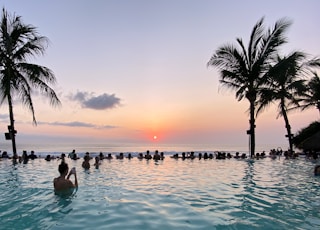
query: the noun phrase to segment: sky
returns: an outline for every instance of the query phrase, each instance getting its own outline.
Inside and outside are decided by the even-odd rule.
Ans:
[[[144,142],[230,145],[228,144],[247,145],[248,139],[246,132],[249,127],[248,102],[244,100],[239,102],[235,99],[235,92],[220,87],[218,70],[206,65],[216,49],[225,44],[236,44],[236,38],[241,37],[246,44],[253,27],[260,18],[265,17],[265,28],[271,28],[277,20],[285,17],[293,22],[287,34],[289,42],[282,47],[281,52],[287,54],[294,50],[304,51],[312,57],[320,55],[320,41],[319,16],[320,1],[316,0],[301,1],[297,0],[244,1],[170,0],[153,1],[141,0],[99,0],[93,1],[85,0],[51,1],[31,0],[27,1],[9,0],[1,0],[0,5],[9,12],[21,16],[24,23],[36,26],[39,34],[47,37],[51,41],[44,56],[38,56],[28,61],[51,68],[58,82],[52,87],[58,95],[62,105],[57,108],[50,107],[47,99],[35,93],[33,98],[38,126],[33,126],[31,113],[17,101],[14,105],[15,124],[18,132],[16,141],[53,141],[64,139],[100,141],[107,142]],[[276,106],[272,106],[256,118],[256,145],[287,146],[285,126],[282,118],[277,118]],[[293,112],[288,115],[294,133],[320,117],[315,108],[302,112]],[[0,106],[0,132],[6,132],[9,121],[7,104]],[[0,143],[5,142],[3,134]]]

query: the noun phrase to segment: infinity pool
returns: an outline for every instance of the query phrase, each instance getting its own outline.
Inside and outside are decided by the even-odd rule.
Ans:
[[[238,160],[234,159],[226,160],[175,160],[168,156],[162,161],[129,159],[119,160],[103,160],[98,170],[93,167],[93,159],[91,163],[91,169],[86,171],[81,168],[82,160],[74,161],[67,159],[70,168],[76,166],[78,175],[79,187],[70,197],[61,197],[54,194],[52,180],[59,175],[57,169],[60,161],[56,160],[48,162],[43,159],[36,159],[26,164],[18,164],[14,166],[10,160],[0,160],[0,229],[320,229],[320,178],[313,176],[313,169],[316,163],[303,158],[292,160],[279,159],[273,160],[269,158],[261,160]]]

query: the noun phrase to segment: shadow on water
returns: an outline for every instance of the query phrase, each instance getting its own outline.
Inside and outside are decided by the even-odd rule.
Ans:
[[[43,228],[54,227],[55,225],[55,227],[59,226],[64,223],[64,219],[66,218],[72,213],[73,209],[73,201],[77,196],[76,197],[77,191],[79,189],[73,189],[67,192],[59,192],[61,193],[53,192],[54,193],[50,196],[52,201],[48,204],[47,209],[48,212],[46,216],[47,221],[43,221]]]
[[[75,196],[76,198],[76,194],[78,190],[78,188],[73,188],[75,189],[70,189],[62,191],[54,191],[55,196],[61,198],[61,199],[72,200]]]
[[[54,192],[54,196],[55,196],[54,202],[58,212],[64,214],[68,214],[72,211],[72,207],[71,205],[74,198],[76,197],[77,189],[73,189],[68,191],[57,193],[58,192]]]

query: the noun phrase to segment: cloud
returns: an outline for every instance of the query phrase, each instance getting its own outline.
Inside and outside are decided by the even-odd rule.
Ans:
[[[120,101],[121,99],[117,97],[113,94],[110,95],[106,93],[96,96],[92,93],[78,91],[76,94],[69,95],[69,99],[79,102],[83,108],[88,108],[98,110],[112,109],[120,105]]]
[[[89,93],[85,92],[82,92],[78,91],[75,95],[71,95],[71,96],[70,98],[74,100],[82,102],[83,100],[84,102],[87,96],[88,98]]]
[[[75,121],[73,122],[58,122],[46,123],[54,126],[61,126],[76,127],[95,127],[95,125],[93,124],[82,122]]]
[[[104,129],[108,129],[116,128],[118,127],[109,125],[99,126],[94,124],[82,122],[76,121],[72,121],[74,122],[38,122],[38,124],[42,124],[55,126],[59,126],[76,127],[85,127],[89,128]]]

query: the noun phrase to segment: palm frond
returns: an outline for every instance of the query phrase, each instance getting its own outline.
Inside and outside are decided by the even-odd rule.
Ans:
[[[29,58],[38,55],[42,55],[47,47],[48,43],[48,39],[44,36],[40,36],[34,26],[25,24],[22,21],[20,16],[10,15],[3,7],[0,25],[0,104],[4,103],[7,99],[9,100],[12,96],[16,96],[20,99],[22,104],[26,106],[31,111],[33,118],[33,122],[36,124],[34,105],[32,101],[32,93],[34,90],[38,90],[50,99],[50,105],[58,105],[61,103],[54,91],[48,84],[56,84],[56,79],[53,73],[49,68],[33,64],[27,62]]]

